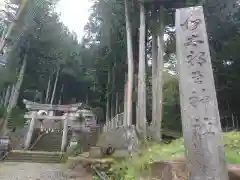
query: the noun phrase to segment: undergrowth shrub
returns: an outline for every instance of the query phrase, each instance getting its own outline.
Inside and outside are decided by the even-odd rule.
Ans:
[[[184,144],[183,138],[180,138],[167,145],[159,144],[151,142],[143,148],[140,154],[136,154],[131,158],[125,160],[113,166],[113,172],[111,178],[115,180],[135,180],[141,175],[145,173],[149,173],[149,166],[153,161],[168,160],[174,159],[176,157],[180,156],[184,156]],[[224,138],[223,138],[225,150],[226,159],[227,163],[236,164],[240,164],[240,132],[232,132],[224,133]]]
[[[68,156],[74,157],[82,153],[82,148],[80,144],[81,143],[76,143],[78,144],[71,146],[72,147],[68,148],[67,153]]]

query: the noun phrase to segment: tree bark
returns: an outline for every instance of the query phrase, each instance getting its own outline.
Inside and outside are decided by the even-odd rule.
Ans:
[[[64,89],[64,84],[62,84],[60,95],[58,104],[60,105],[62,102],[62,97]]]
[[[164,38],[163,40],[164,34],[164,21],[163,23],[164,16],[163,18],[164,13],[164,9],[161,5],[160,10],[160,17],[159,19],[160,23],[160,27],[158,37],[158,49],[157,68],[157,78],[156,82],[157,86],[157,104],[156,117],[158,118],[156,122],[156,137],[158,141],[161,141],[162,136],[161,135],[162,116],[163,92],[163,78],[164,60]]]
[[[8,133],[7,130],[7,124],[8,122],[13,109],[14,108],[16,107],[20,92],[21,87],[23,82],[24,76],[26,70],[27,60],[27,51],[24,56],[23,63],[20,70],[17,82],[14,89],[15,89],[13,94],[11,98],[10,96],[10,100],[8,105],[6,114],[6,118],[4,122],[2,131],[4,135],[5,134]]]
[[[56,76],[53,90],[51,99],[50,104],[53,104],[53,102],[55,98],[56,90],[59,77],[60,69],[60,67],[57,71],[57,72]]]
[[[128,0],[125,0],[125,12],[126,26],[127,44],[127,48],[128,66],[128,79],[127,84],[128,82],[127,89],[127,109],[126,107],[127,113],[127,119],[126,121],[128,126],[132,125],[132,100],[133,82],[133,55],[132,38],[131,25],[130,23],[128,5]]]
[[[27,6],[27,4],[29,0],[24,0],[26,1],[23,1],[18,11],[17,10],[17,14],[15,20],[11,22],[10,26],[7,29],[6,33],[4,37],[0,43],[0,53],[1,53],[6,45],[7,41],[7,39],[11,36],[12,32],[18,23],[19,22],[18,19],[23,16],[24,16],[25,13],[23,12],[27,12],[25,10]]]
[[[110,115],[111,117],[110,112],[110,85],[111,81],[110,83],[111,79],[111,69],[109,66],[108,75],[108,79],[107,90],[107,94],[106,109],[106,122],[109,122],[110,120]]]
[[[87,91],[86,98],[86,103],[88,106],[89,102],[89,96]]]
[[[115,103],[115,99],[114,101],[115,95],[114,93],[115,89],[115,66],[113,66],[112,69],[112,76],[111,91],[111,119],[114,118],[115,114],[115,108],[116,110]]]
[[[124,117],[123,124],[124,126],[127,125],[127,84],[128,86],[127,78],[124,79],[126,79],[124,87]],[[126,74],[125,76],[127,77]]]
[[[158,41],[156,32],[154,29],[152,32],[152,121],[151,126],[154,128],[157,122],[157,103],[156,105],[157,99],[157,67],[157,61],[158,45],[157,41]]]
[[[12,108],[14,108],[16,106],[18,99],[20,91],[20,89],[22,85],[26,69],[27,61],[27,53],[26,53],[24,58],[22,66],[20,71],[19,74],[18,80],[16,84],[14,93],[11,104],[12,104],[11,107]]]
[[[115,114],[115,107],[114,94],[112,94],[111,97],[111,119],[114,118]]]
[[[4,94],[2,94],[2,96],[0,98],[0,108],[2,108],[4,103]]]
[[[119,99],[118,95],[119,95],[117,91],[115,97],[116,95],[116,99],[114,100],[116,100],[115,109],[115,117],[119,112]]]
[[[145,62],[145,33],[146,29],[145,18],[145,12],[144,3],[140,2],[140,24],[139,48],[139,63],[138,82],[138,94],[137,113],[137,126],[140,126],[140,129],[143,130],[143,134],[145,138],[146,136],[146,93],[145,70],[146,67]]]
[[[49,76],[48,84],[46,93],[45,102],[47,105],[49,98],[50,91],[51,85],[51,76]]]
[[[7,106],[9,102],[10,94],[11,89],[10,84],[7,88],[5,95],[4,102],[4,107],[8,107]]]
[[[1,39],[0,42],[4,42],[4,41],[8,28],[4,26],[4,28],[1,35]],[[1,51],[0,50],[0,52],[1,52]]]
[[[15,86],[13,83],[11,90],[11,92],[8,105],[7,107],[7,111],[9,111],[9,108],[13,107],[12,106],[13,98],[15,94]]]

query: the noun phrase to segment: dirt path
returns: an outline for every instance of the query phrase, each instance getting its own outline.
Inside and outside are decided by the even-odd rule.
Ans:
[[[32,163],[6,162],[2,162],[4,163],[0,163],[0,180],[77,180],[74,178],[69,178],[64,172],[63,165],[59,164],[44,164]],[[81,178],[81,180],[85,180],[83,179]]]

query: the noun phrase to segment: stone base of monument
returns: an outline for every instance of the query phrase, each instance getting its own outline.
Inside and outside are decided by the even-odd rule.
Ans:
[[[96,147],[98,146],[94,147],[90,147],[89,152],[89,157],[92,158],[102,158],[103,156],[103,152],[101,147]]]
[[[139,149],[138,148],[139,144],[139,140],[135,130],[127,127],[120,127],[118,128],[117,128],[108,132],[102,133],[99,138],[97,143],[97,147],[98,146],[104,149],[105,149],[110,145],[117,150],[128,150],[130,142],[133,150]],[[131,135],[131,139],[129,138]]]
[[[229,163],[228,168],[229,180],[239,180],[240,178],[240,165],[238,165],[234,164],[236,165],[230,164]]]
[[[144,176],[143,174],[142,178],[160,179],[163,180],[188,180],[189,174],[189,173],[187,170],[186,164],[185,161],[179,160],[175,160],[173,161],[161,161],[153,162],[150,166],[150,175],[149,173],[146,175]],[[228,168],[229,180],[240,180],[240,165],[228,165]]]
[[[67,167],[70,169],[72,169],[78,165],[80,164],[85,168],[90,168],[92,166],[96,167],[100,169],[108,169],[112,166],[111,165],[115,163],[114,159],[110,158],[94,158],[90,157],[90,153],[88,152],[86,152],[76,157],[68,157],[67,163]]]
[[[80,143],[82,149],[84,153],[85,152],[89,151],[90,147],[92,146],[96,146],[98,134],[99,129],[97,128],[99,127],[92,127],[90,132],[79,131],[75,131],[74,130],[73,135],[78,142],[79,143]]]

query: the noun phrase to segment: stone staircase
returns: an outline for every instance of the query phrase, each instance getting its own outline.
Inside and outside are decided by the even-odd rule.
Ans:
[[[12,118],[10,117],[7,123],[7,128],[11,130],[14,128],[12,127],[14,127]]]
[[[4,161],[9,162],[23,162],[40,163],[60,163],[64,161],[64,153],[58,152],[51,152],[33,151],[16,150],[12,150],[14,151],[9,152],[4,160]]]
[[[62,132],[47,132],[49,133],[44,133],[37,142],[31,149],[33,151],[38,151],[55,152],[60,152],[61,150],[62,134]]]
[[[61,151],[62,136],[62,132],[58,132],[54,131],[56,132],[50,132],[42,134],[39,137],[36,141],[35,144],[33,142],[33,147],[31,147],[29,151],[19,150],[13,150],[8,153],[4,159],[4,161],[11,162],[22,162],[43,163],[59,163],[64,162],[65,158],[64,157],[64,153],[59,151]],[[71,137],[69,132],[68,135],[68,143],[70,138]]]

